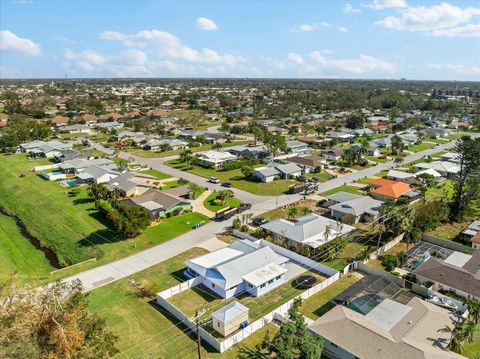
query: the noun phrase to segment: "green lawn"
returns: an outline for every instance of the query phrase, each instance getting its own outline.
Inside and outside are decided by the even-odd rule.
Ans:
[[[443,155],[449,152],[448,150],[442,150],[444,151],[440,151],[435,153],[431,155],[431,157],[438,158],[439,158]]]
[[[357,181],[356,182],[358,183],[367,185],[368,184],[374,179],[372,178],[366,177],[368,178],[363,178]]]
[[[349,287],[359,280],[359,276],[358,276],[353,273],[349,273],[342,277],[332,284],[318,293],[305,300],[302,304],[301,308],[301,312],[306,316],[311,319],[315,320],[322,316],[329,309],[328,302]]]
[[[208,196],[203,203],[205,207],[206,208],[212,212],[216,212],[224,208],[229,207],[237,207],[240,205],[240,201],[237,199],[233,197],[227,197],[225,201],[225,204],[219,206],[214,204],[214,201],[217,197],[218,193],[214,192]]]
[[[430,142],[436,143],[439,144],[444,144],[450,141],[451,140],[444,138],[446,139],[439,138],[441,139],[425,139],[425,141]]]
[[[318,182],[325,182],[331,179],[331,175],[327,172],[322,172],[318,173],[308,173],[303,176],[310,178],[315,177],[320,181]]]
[[[160,180],[164,179],[171,178],[171,176],[162,172],[156,170],[150,169],[149,170],[145,170],[138,173],[141,173],[151,175],[155,177]]]
[[[195,224],[208,218],[198,213],[190,213],[164,220],[161,224],[146,229],[143,234],[128,240],[115,240],[111,232],[107,227],[105,217],[94,208],[94,203],[87,196],[85,187],[81,187],[80,195],[71,198],[58,183],[47,181],[30,171],[33,166],[49,163],[45,160],[29,161],[25,155],[2,155],[0,159],[0,207],[20,218],[32,235],[39,239],[41,243],[54,251],[62,265],[75,264],[95,257],[97,261],[85,263],[75,267],[62,270],[49,280],[67,276],[126,256],[173,238],[192,229]],[[21,173],[26,176],[20,178]]]
[[[188,316],[192,316],[199,307],[207,310],[204,315],[205,319],[209,315],[223,307],[231,302],[236,300],[249,308],[249,317],[251,322],[258,319],[302,292],[302,290],[292,286],[294,279],[274,289],[258,298],[245,294],[238,297],[231,298],[226,300],[220,299],[203,290],[196,288],[191,288],[169,298],[169,302],[173,304]],[[325,278],[311,271],[306,271],[301,275],[312,275],[318,279],[318,283],[325,279]]]
[[[375,173],[375,177],[382,177],[382,178],[386,176],[388,173],[388,171],[384,170],[386,171],[382,171],[376,174]]]
[[[29,161],[25,155],[2,155],[0,159],[0,206],[21,219],[31,234],[39,239],[41,243],[53,249],[57,255],[60,262],[65,265],[80,262],[93,257],[102,255],[102,251],[96,245],[112,240],[112,235],[94,208],[94,203],[88,198],[84,188],[77,197],[71,197],[66,194],[66,190],[57,183],[44,180],[34,173],[30,171],[35,165],[48,164],[47,160]]]
[[[171,160],[164,163],[178,169],[187,170],[190,172],[206,178],[212,177],[216,177],[223,182],[230,182],[234,187],[259,195],[280,195],[285,193],[291,185],[298,183],[294,180],[279,180],[268,183],[254,182],[247,179],[242,174],[240,169],[229,171],[223,171],[212,168],[206,168],[198,166],[189,166],[176,160]]]
[[[301,200],[292,204],[293,205],[278,208],[262,213],[259,217],[263,218],[269,221],[274,220],[280,218],[285,219],[289,219],[288,217],[289,212],[292,207],[297,207],[297,212],[293,219],[296,219],[308,213],[314,213],[322,215],[330,210],[317,206],[317,201],[311,199]]]
[[[336,257],[327,262],[323,262],[321,263],[337,270],[342,271],[346,265],[355,261],[355,259],[367,246],[363,244],[355,242],[349,243],[349,244],[334,256]]]
[[[464,349],[461,354],[466,357],[469,358],[477,358],[480,354],[480,323],[478,323],[476,329],[476,340],[472,343],[468,343],[464,344]]]
[[[419,152],[424,151],[428,149],[433,148],[435,145],[431,143],[429,143],[423,142],[423,143],[412,145],[407,147],[407,150],[414,152]]]
[[[346,185],[342,185],[342,186],[337,187],[328,191],[321,193],[321,196],[328,196],[336,193],[341,191],[359,195],[361,195],[363,194],[359,189],[358,187],[350,186]]]
[[[15,220],[4,215],[0,214],[0,283],[8,279],[15,272],[19,281],[28,280],[34,280],[40,278],[48,278],[49,272],[55,269],[50,264],[42,252],[34,247],[27,238],[23,236],[16,224]]]
[[[378,163],[384,163],[389,161],[391,159],[387,158],[381,158],[373,156],[365,156],[368,160]]]

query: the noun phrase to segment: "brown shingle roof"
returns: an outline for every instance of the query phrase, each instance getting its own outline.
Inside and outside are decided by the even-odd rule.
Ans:
[[[185,200],[158,190],[154,189],[149,189],[143,194],[139,196],[129,199],[136,204],[141,206],[144,202],[153,202],[157,203],[162,206],[166,210],[172,207],[181,202],[184,202]]]

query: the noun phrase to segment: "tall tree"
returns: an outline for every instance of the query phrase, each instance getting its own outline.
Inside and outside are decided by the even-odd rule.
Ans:
[[[365,118],[362,112],[360,111],[356,111],[347,117],[345,126],[350,129],[356,129],[363,128],[365,122]]]
[[[478,176],[480,175],[480,138],[473,139],[469,136],[464,136],[458,140],[455,146],[455,152],[459,154],[458,163],[460,169],[453,177],[454,187],[453,198],[451,206],[450,216],[451,220],[456,220],[467,206],[471,200],[479,196],[480,185]]]
[[[80,281],[70,282],[57,282],[45,287],[41,290],[24,288],[20,289],[13,283],[0,287],[1,291],[0,296],[0,358],[43,358],[47,359],[66,358],[84,359],[111,358],[119,351],[115,347],[117,339],[107,328],[104,320],[89,311],[86,295],[82,291],[82,287]]]
[[[319,359],[323,350],[324,340],[321,338],[311,336],[308,332],[304,316],[300,313],[301,299],[295,299],[292,306],[288,311],[289,319],[287,323],[282,324],[279,330],[274,337],[270,339],[267,334],[262,343],[259,349],[266,349],[278,359],[292,359],[296,358],[309,359]]]

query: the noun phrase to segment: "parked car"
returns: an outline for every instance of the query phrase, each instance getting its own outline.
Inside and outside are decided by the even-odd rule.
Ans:
[[[252,224],[255,226],[260,226],[266,223],[268,223],[268,221],[267,220],[263,218],[257,217],[252,220]]]
[[[318,183],[319,181],[320,180],[316,177],[312,177],[307,181],[309,182]]]
[[[227,182],[225,183],[223,183],[222,186],[228,188],[234,187],[233,186],[231,183]]]
[[[296,179],[299,181],[304,182],[308,181],[308,178],[302,175],[298,176]]]
[[[252,205],[249,203],[242,203],[238,208],[241,212],[251,209]]]
[[[219,184],[221,182],[218,178],[214,177],[210,177],[208,181],[208,182],[216,184]]]
[[[132,171],[138,171],[142,168],[139,166],[134,166],[129,169]]]

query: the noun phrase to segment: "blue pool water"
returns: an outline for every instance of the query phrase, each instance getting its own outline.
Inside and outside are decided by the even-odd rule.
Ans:
[[[47,174],[51,175],[49,176],[53,176],[62,175],[63,173],[59,171],[54,171]]]
[[[74,187],[78,185],[78,182],[75,180],[66,180],[62,182],[65,186],[70,187]]]

